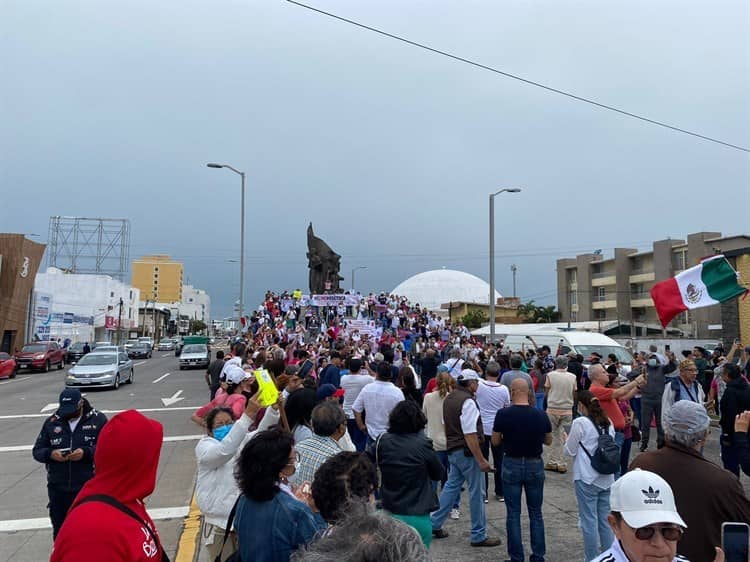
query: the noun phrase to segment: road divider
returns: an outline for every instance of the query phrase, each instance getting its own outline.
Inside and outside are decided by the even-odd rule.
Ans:
[[[0,521],[0,532],[14,532],[21,531],[38,530],[52,528],[49,517],[8,520]],[[146,508],[152,520],[163,520],[179,518],[183,518],[187,516],[190,510],[190,506],[183,506],[179,507],[153,508]]]
[[[173,442],[192,441],[200,440],[205,435],[199,434],[189,435],[169,436],[163,438],[163,443]],[[0,447],[0,453],[31,451],[34,445],[17,445],[15,446],[6,446]]]

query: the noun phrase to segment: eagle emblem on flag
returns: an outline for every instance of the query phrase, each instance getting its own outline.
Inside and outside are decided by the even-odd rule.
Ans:
[[[698,303],[701,299],[703,290],[696,288],[694,284],[691,283],[687,285],[685,294],[686,298],[689,303],[694,304]]]

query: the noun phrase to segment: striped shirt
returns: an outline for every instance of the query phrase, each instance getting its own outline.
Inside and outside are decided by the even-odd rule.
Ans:
[[[295,449],[300,458],[300,468],[289,479],[290,484],[295,485],[299,485],[305,482],[312,482],[318,469],[328,458],[337,454],[342,451],[337,442],[330,437],[326,437],[315,435],[295,445]]]

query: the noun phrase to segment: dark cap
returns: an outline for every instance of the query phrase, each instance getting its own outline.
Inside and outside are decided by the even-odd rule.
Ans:
[[[77,389],[71,388],[67,388],[61,392],[59,399],[59,407],[56,413],[60,416],[67,416],[77,411],[82,397],[80,391]]]

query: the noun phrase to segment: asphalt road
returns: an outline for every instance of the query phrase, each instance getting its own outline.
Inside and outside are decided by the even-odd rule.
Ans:
[[[193,492],[195,472],[194,448],[201,431],[189,418],[192,411],[208,400],[208,391],[203,378],[203,370],[180,370],[174,352],[156,352],[150,360],[135,360],[135,382],[131,385],[121,385],[118,391],[107,389],[83,389],[92,405],[112,418],[116,411],[135,408],[163,423],[165,440],[161,454],[156,491],[148,500],[149,511],[157,513],[157,526],[173,560],[182,526]],[[45,467],[31,457],[31,448],[46,416],[54,412],[67,370],[44,373],[22,371],[15,379],[0,380],[0,509],[0,561],[35,562],[48,559],[52,543],[46,507],[47,501]],[[165,406],[164,398],[173,398],[171,405]]]
[[[86,396],[93,405],[111,417],[117,411],[135,407],[164,424],[165,441],[162,449],[156,491],[147,501],[149,510],[155,518],[164,544],[173,561],[193,493],[195,474],[194,448],[201,431],[189,418],[192,411],[207,401],[208,393],[203,377],[203,370],[180,371],[174,352],[157,352],[152,359],[135,361],[135,384],[121,386],[118,391],[88,389]],[[0,561],[37,562],[48,559],[52,544],[47,509],[45,467],[32,459],[31,448],[46,415],[54,411],[66,371],[53,371],[49,373],[21,373],[16,379],[0,381]],[[581,534],[577,527],[577,509],[572,483],[572,472],[566,474],[546,473],[544,509],[548,561],[565,562],[582,560],[583,552]],[[454,562],[458,560],[494,561],[507,559],[504,504],[492,500],[487,504],[488,534],[503,539],[501,547],[477,549],[469,546],[470,520],[466,494],[462,495],[460,520],[447,519],[444,527],[451,537],[433,542],[432,555],[436,562]],[[718,432],[713,431],[705,451],[708,458],[718,462]],[[528,554],[528,519],[525,510],[521,521]],[[746,491],[750,491],[750,479],[742,476]],[[201,552],[197,558],[203,562],[207,558]]]

